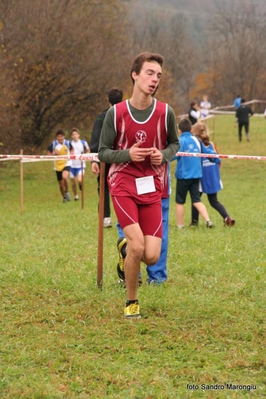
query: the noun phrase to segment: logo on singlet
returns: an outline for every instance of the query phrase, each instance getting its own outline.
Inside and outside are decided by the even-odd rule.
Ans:
[[[145,131],[141,130],[137,131],[135,135],[136,141],[137,142],[141,142],[139,141],[145,142],[147,138],[147,135]]]

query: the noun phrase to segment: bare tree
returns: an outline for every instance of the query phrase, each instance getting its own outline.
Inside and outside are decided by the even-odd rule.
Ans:
[[[44,2],[40,0],[22,0],[12,1],[4,0],[0,5],[0,33],[1,42],[0,65],[2,72],[0,81],[1,93],[1,103],[5,104],[4,117],[0,116],[0,122],[2,126],[0,141],[10,148],[10,144],[15,137],[22,145],[30,148],[39,147],[56,126],[60,124],[88,121],[90,116],[101,108],[100,101],[110,87],[124,81],[124,73],[121,69],[117,69],[117,53],[120,57],[127,52],[123,39],[124,35],[126,9],[123,1],[93,0],[48,0]],[[12,126],[6,123],[11,114],[13,122]]]
[[[235,94],[239,93],[246,98],[251,99],[258,96],[264,95],[261,90],[261,86],[265,88],[266,78],[265,73],[266,53],[265,32],[266,34],[265,21],[266,14],[265,9],[249,2],[237,0],[231,3],[229,7],[223,7],[223,4],[217,2],[210,19],[210,43],[209,70],[217,71],[214,83],[212,96],[216,96],[216,101],[221,103],[221,101],[232,103]]]
[[[195,73],[198,69],[199,54],[196,43],[194,43],[190,35],[189,27],[189,23],[185,15],[175,10],[162,7],[144,6],[141,2],[137,2],[130,15],[131,20],[131,24],[134,28],[129,39],[131,43],[130,47],[134,52],[137,47],[141,51],[153,51],[161,53],[165,59],[164,77],[160,89],[160,98],[169,102],[178,112],[182,112],[187,109],[191,89],[194,84]]]

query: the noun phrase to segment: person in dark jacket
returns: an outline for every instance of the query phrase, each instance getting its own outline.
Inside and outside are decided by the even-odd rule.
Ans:
[[[93,127],[91,140],[90,147],[91,153],[98,153],[99,144],[101,131],[106,114],[109,108],[106,108],[101,114],[97,116]],[[110,164],[105,164],[105,177],[104,200],[104,227],[112,227],[111,213],[110,208],[110,198],[108,185],[107,181],[108,171],[109,173]],[[122,101],[123,97],[123,91],[119,88],[116,87],[109,90],[108,95],[108,102],[110,107]],[[100,163],[93,160],[92,165],[92,172],[97,176],[98,188],[98,195],[100,190],[100,167],[99,169]]]
[[[242,140],[242,129],[244,126],[246,135],[247,141],[250,141],[249,123],[249,119],[253,114],[253,112],[251,108],[247,105],[245,105],[246,100],[245,99],[241,99],[241,105],[236,111],[235,127],[237,122],[238,124],[238,130],[239,142],[243,141]]]
[[[188,118],[190,121],[192,125],[196,123],[197,123],[201,116],[201,112],[197,102],[196,101],[192,101],[190,105],[190,109],[188,114]]]

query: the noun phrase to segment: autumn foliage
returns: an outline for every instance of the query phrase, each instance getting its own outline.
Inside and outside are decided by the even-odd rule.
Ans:
[[[92,125],[96,115],[107,107],[107,92],[113,86],[121,86],[126,97],[130,96],[132,85],[129,74],[132,59],[142,51],[160,52],[165,57],[164,74],[158,93],[160,99],[169,103],[177,114],[187,112],[191,100],[200,100],[206,93],[213,106],[233,103],[234,95],[239,94],[247,99],[264,99],[266,88],[266,75],[264,66],[266,61],[265,20],[265,8],[255,7],[245,0],[222,3],[218,2],[204,11],[204,19],[197,13],[191,19],[192,11],[200,8],[200,1],[183,2],[181,9],[171,1],[166,2],[169,6],[162,7],[159,0],[142,2],[137,0],[1,0],[0,5],[0,138],[1,152],[18,152],[21,147],[26,151],[41,151],[58,126],[68,130],[77,125],[89,138]]]

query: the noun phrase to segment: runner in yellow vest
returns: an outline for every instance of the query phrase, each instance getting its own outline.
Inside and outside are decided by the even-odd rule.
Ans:
[[[68,180],[69,172],[71,167],[72,161],[67,159],[61,159],[54,162],[54,169],[56,172],[57,179],[59,186],[59,188],[63,198],[63,203],[71,200],[70,195],[68,191]],[[65,140],[65,132],[60,128],[56,133],[56,139],[49,145],[48,150],[48,155],[69,155],[74,153],[74,150],[69,140]]]

